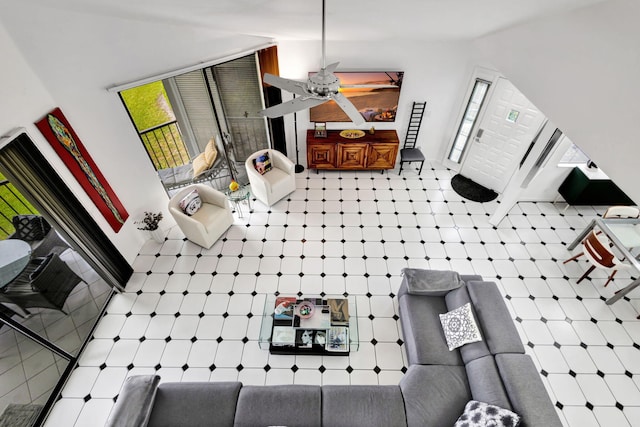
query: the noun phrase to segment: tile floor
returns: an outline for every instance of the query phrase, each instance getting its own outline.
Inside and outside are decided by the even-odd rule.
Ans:
[[[639,292],[609,307],[603,300],[630,279],[623,274],[604,289],[605,276],[594,272],[592,280],[574,284],[585,267],[585,261],[561,264],[570,255],[565,247],[593,216],[604,210],[547,203],[520,203],[496,229],[487,222],[496,202],[481,204],[462,200],[450,187],[452,172],[437,165],[426,166],[420,178],[414,171],[384,173],[354,172],[301,173],[297,177],[297,191],[270,209],[255,201],[253,214],[239,219],[211,249],[205,250],[184,240],[178,229],[172,229],[165,244],[146,243],[134,263],[135,272],[125,293],[115,296],[49,417],[46,426],[97,426],[106,419],[125,376],[144,373],[158,373],[164,381],[200,381],[239,380],[247,384],[309,383],[314,384],[398,384],[406,365],[395,295],[403,267],[449,269],[481,275],[498,283],[528,352],[533,358],[564,424],[571,426],[640,426],[640,323],[635,319],[640,309]],[[264,294],[274,293],[339,294],[346,292],[357,297],[360,349],[347,357],[275,356],[257,347]]]
[[[88,334],[110,293],[111,289],[75,251],[69,249],[60,256],[85,282],[76,286],[67,299],[64,308],[68,315],[56,310],[34,308],[30,310],[32,315],[24,319],[14,314],[13,319],[49,340],[71,354],[76,354]],[[37,343],[16,332],[4,325],[0,330],[0,415],[10,403],[26,404],[31,403],[44,404],[49,397],[53,388],[66,368],[69,362]]]

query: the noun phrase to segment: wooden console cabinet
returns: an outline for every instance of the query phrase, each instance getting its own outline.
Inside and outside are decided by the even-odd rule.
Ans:
[[[356,139],[341,138],[339,129],[327,131],[327,138],[315,138],[313,130],[307,130],[307,161],[308,169],[373,170],[394,169],[399,146],[398,136],[395,130],[376,130],[374,134],[367,133],[364,137]]]

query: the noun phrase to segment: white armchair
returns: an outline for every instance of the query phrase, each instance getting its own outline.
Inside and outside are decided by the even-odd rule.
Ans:
[[[279,151],[271,149],[264,149],[252,154],[247,158],[245,165],[252,192],[255,197],[266,205],[271,206],[292,192],[296,189],[295,174],[295,164]],[[272,166],[271,170],[262,175],[255,169],[253,160],[266,152],[268,153]]]
[[[205,248],[210,248],[233,223],[234,219],[226,196],[221,192],[203,184],[196,184],[187,187],[178,192],[170,199],[168,207],[171,214],[179,227],[185,235],[187,239]],[[179,205],[180,201],[189,193],[196,188],[202,202],[200,209],[191,216],[185,214]]]

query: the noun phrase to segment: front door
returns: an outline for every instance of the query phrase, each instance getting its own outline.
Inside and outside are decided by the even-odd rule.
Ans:
[[[521,159],[543,122],[545,117],[532,103],[505,78],[499,78],[494,88],[490,99],[486,106],[482,119],[476,129],[474,137],[461,169],[460,174],[478,183],[499,193],[503,192],[516,169]]]

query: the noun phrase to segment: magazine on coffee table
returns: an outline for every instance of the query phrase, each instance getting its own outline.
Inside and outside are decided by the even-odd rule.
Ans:
[[[326,350],[332,352],[349,352],[349,332],[347,327],[339,326],[335,327],[331,327],[327,332],[328,336]]]

